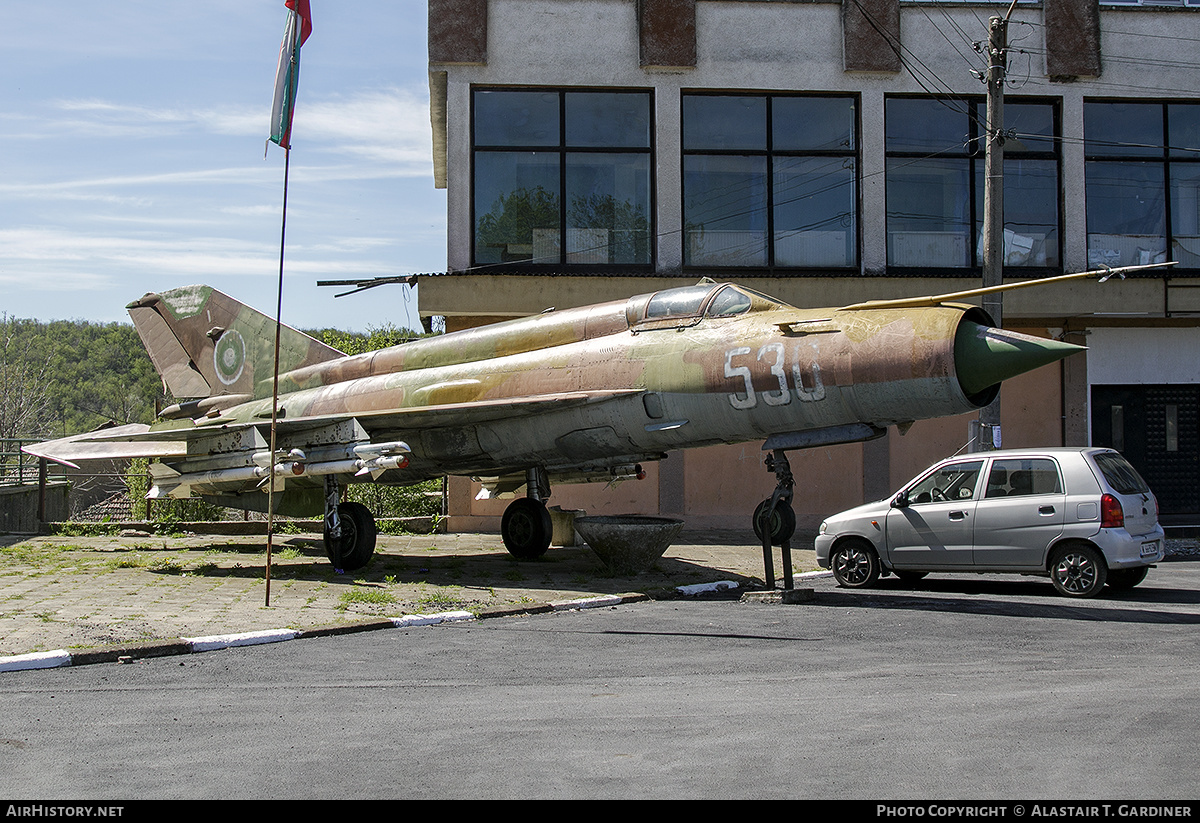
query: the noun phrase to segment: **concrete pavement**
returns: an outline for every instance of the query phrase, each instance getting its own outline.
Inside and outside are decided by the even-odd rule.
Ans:
[[[391,627],[413,623],[609,605],[635,599],[680,597],[677,587],[697,587],[702,594],[721,582],[730,595],[766,588],[762,548],[749,531],[684,532],[655,566],[635,576],[611,576],[587,546],[553,547],[538,561],[516,561],[506,552],[498,534],[379,535],[377,553],[367,568],[339,576],[326,561],[319,532],[274,535],[269,585],[266,573],[266,538],[261,535],[159,535],[128,529],[117,535],[0,536],[0,670],[86,663],[191,652],[204,648]],[[792,553],[794,573],[816,570],[811,535],[798,534]],[[779,548],[773,554],[773,574],[783,574]]]

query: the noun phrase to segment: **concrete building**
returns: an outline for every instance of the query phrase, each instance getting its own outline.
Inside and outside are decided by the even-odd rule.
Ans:
[[[1002,395],[1003,447],[1104,444],[1120,447],[1139,466],[1161,498],[1164,519],[1190,523],[1200,516],[1200,71],[1194,58],[1200,38],[1200,0],[1105,2],[1081,0],[1006,3],[863,0],[429,0],[429,59],[436,184],[448,192],[448,274],[420,278],[421,313],[446,316],[447,330],[682,285],[704,277],[735,281],[799,306],[839,306],[867,299],[952,292],[980,285],[988,20],[1010,13],[1005,99],[1005,278],[1034,278],[1110,265],[1179,261],[1176,267],[1126,279],[1023,290],[1004,297],[1003,322],[1008,328],[1087,344],[1090,352],[1006,383]],[[756,443],[674,453],[640,481],[608,489],[556,487],[550,504],[597,513],[639,511],[681,515],[696,525],[748,526],[750,511],[774,486]],[[797,518],[809,526],[835,510],[883,496],[929,462],[967,447],[969,418],[926,421],[875,442],[794,453]],[[503,502],[475,500],[466,480],[451,485],[451,511],[466,528],[497,525]]]

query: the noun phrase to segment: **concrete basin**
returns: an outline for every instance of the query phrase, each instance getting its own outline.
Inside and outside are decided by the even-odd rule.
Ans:
[[[581,516],[575,519],[575,528],[610,573],[620,575],[633,575],[644,571],[662,556],[683,528],[684,521],[671,518],[635,515]]]

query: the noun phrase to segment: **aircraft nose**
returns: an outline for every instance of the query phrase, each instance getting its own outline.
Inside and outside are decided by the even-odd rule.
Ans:
[[[1014,376],[1057,361],[1076,353],[1086,351],[1085,347],[1049,339],[1039,338],[966,320],[959,324],[955,340],[955,368],[962,390],[970,398]]]

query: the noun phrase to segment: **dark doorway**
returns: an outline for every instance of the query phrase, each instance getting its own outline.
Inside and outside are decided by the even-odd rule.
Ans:
[[[1095,385],[1091,387],[1092,441],[1094,445],[1109,446],[1122,452],[1144,477],[1159,501],[1161,520],[1166,525],[1200,525],[1200,385],[1143,385],[1109,386]]]

